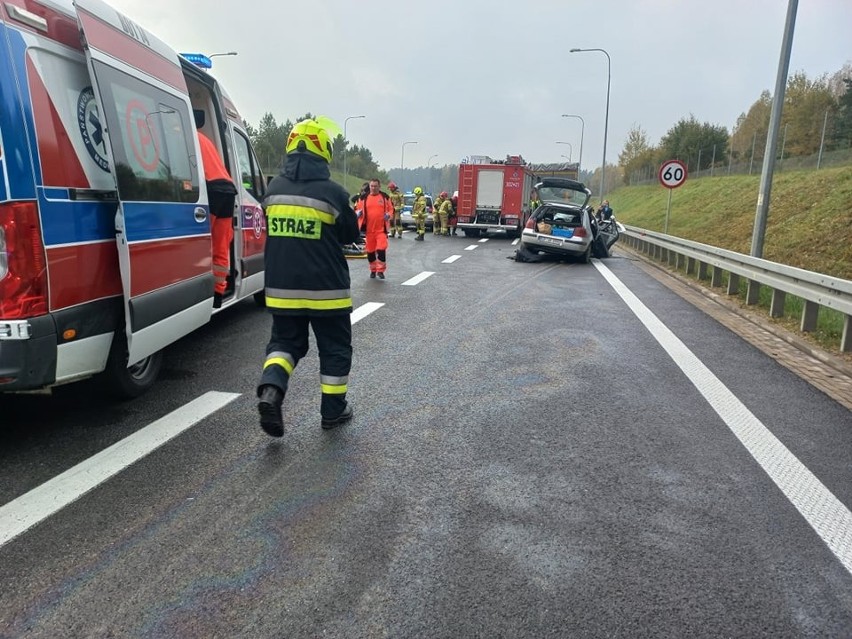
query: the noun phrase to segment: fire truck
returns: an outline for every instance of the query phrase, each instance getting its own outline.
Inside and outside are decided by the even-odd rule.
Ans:
[[[526,161],[518,154],[497,162],[487,156],[471,156],[460,164],[457,211],[457,225],[467,236],[479,237],[490,231],[505,231],[509,237],[519,237],[531,212],[529,206],[531,192],[536,182],[536,176]]]

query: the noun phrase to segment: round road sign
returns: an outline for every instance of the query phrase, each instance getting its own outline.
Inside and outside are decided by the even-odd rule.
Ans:
[[[659,172],[659,180],[662,185],[667,188],[672,189],[679,187],[684,183],[687,177],[687,168],[684,163],[678,160],[670,160],[663,163]]]

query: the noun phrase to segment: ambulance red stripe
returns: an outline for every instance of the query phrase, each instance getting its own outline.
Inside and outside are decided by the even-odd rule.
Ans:
[[[118,263],[116,240],[108,241],[50,248],[46,249],[48,265],[49,298],[50,308],[53,311],[112,296],[120,296],[122,292]]]
[[[78,7],[78,14],[89,45],[118,59],[125,61],[140,70],[168,84],[184,94],[188,92],[182,70],[176,62],[168,59],[139,42],[122,31]]]
[[[131,285],[131,297],[135,297],[181,281],[212,272],[211,245],[210,235],[201,235],[194,237],[187,237],[171,240],[130,244],[130,255],[133,274]]]
[[[27,74],[32,98],[33,116],[38,134],[37,138],[41,162],[43,183],[46,186],[54,186],[88,188],[90,184],[67,132],[51,99],[31,59],[27,57]]]

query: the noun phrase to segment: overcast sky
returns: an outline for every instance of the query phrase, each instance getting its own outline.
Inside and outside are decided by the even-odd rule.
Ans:
[[[405,147],[405,167],[432,164],[458,163],[464,156],[521,154],[530,162],[557,162],[563,154],[580,159],[581,121],[560,114],[576,114],[584,118],[583,169],[601,165],[607,88],[607,58],[602,52],[568,53],[570,48],[603,48],[611,56],[611,90],[607,152],[607,163],[616,163],[629,129],[641,125],[654,145],[681,118],[693,114],[698,120],[731,128],[764,90],[774,91],[788,0],[533,0],[529,2],[494,0],[368,0],[315,0],[292,3],[279,0],[204,1],[198,0],[107,0],[179,51],[214,53],[235,50],[239,56],[214,58],[213,74],[222,81],[246,120],[256,126],[267,111],[280,123],[309,112],[331,116],[343,126],[346,116],[365,115],[365,119],[349,120],[346,133],[351,144],[367,146],[383,169],[400,167],[403,141],[418,141]],[[835,72],[852,60],[852,0],[799,0],[790,71],[804,71],[811,79]]]

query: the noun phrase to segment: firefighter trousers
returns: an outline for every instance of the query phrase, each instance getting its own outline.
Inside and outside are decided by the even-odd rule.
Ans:
[[[272,385],[278,388],[286,395],[289,380],[298,362],[307,354],[309,347],[308,327],[312,328],[316,340],[320,363],[321,403],[320,409],[322,418],[331,419],[338,417],[345,410],[348,379],[352,360],[351,331],[351,321],[349,313],[325,317],[309,316],[274,315],[271,336],[266,349],[266,355],[258,393],[263,385]]]

